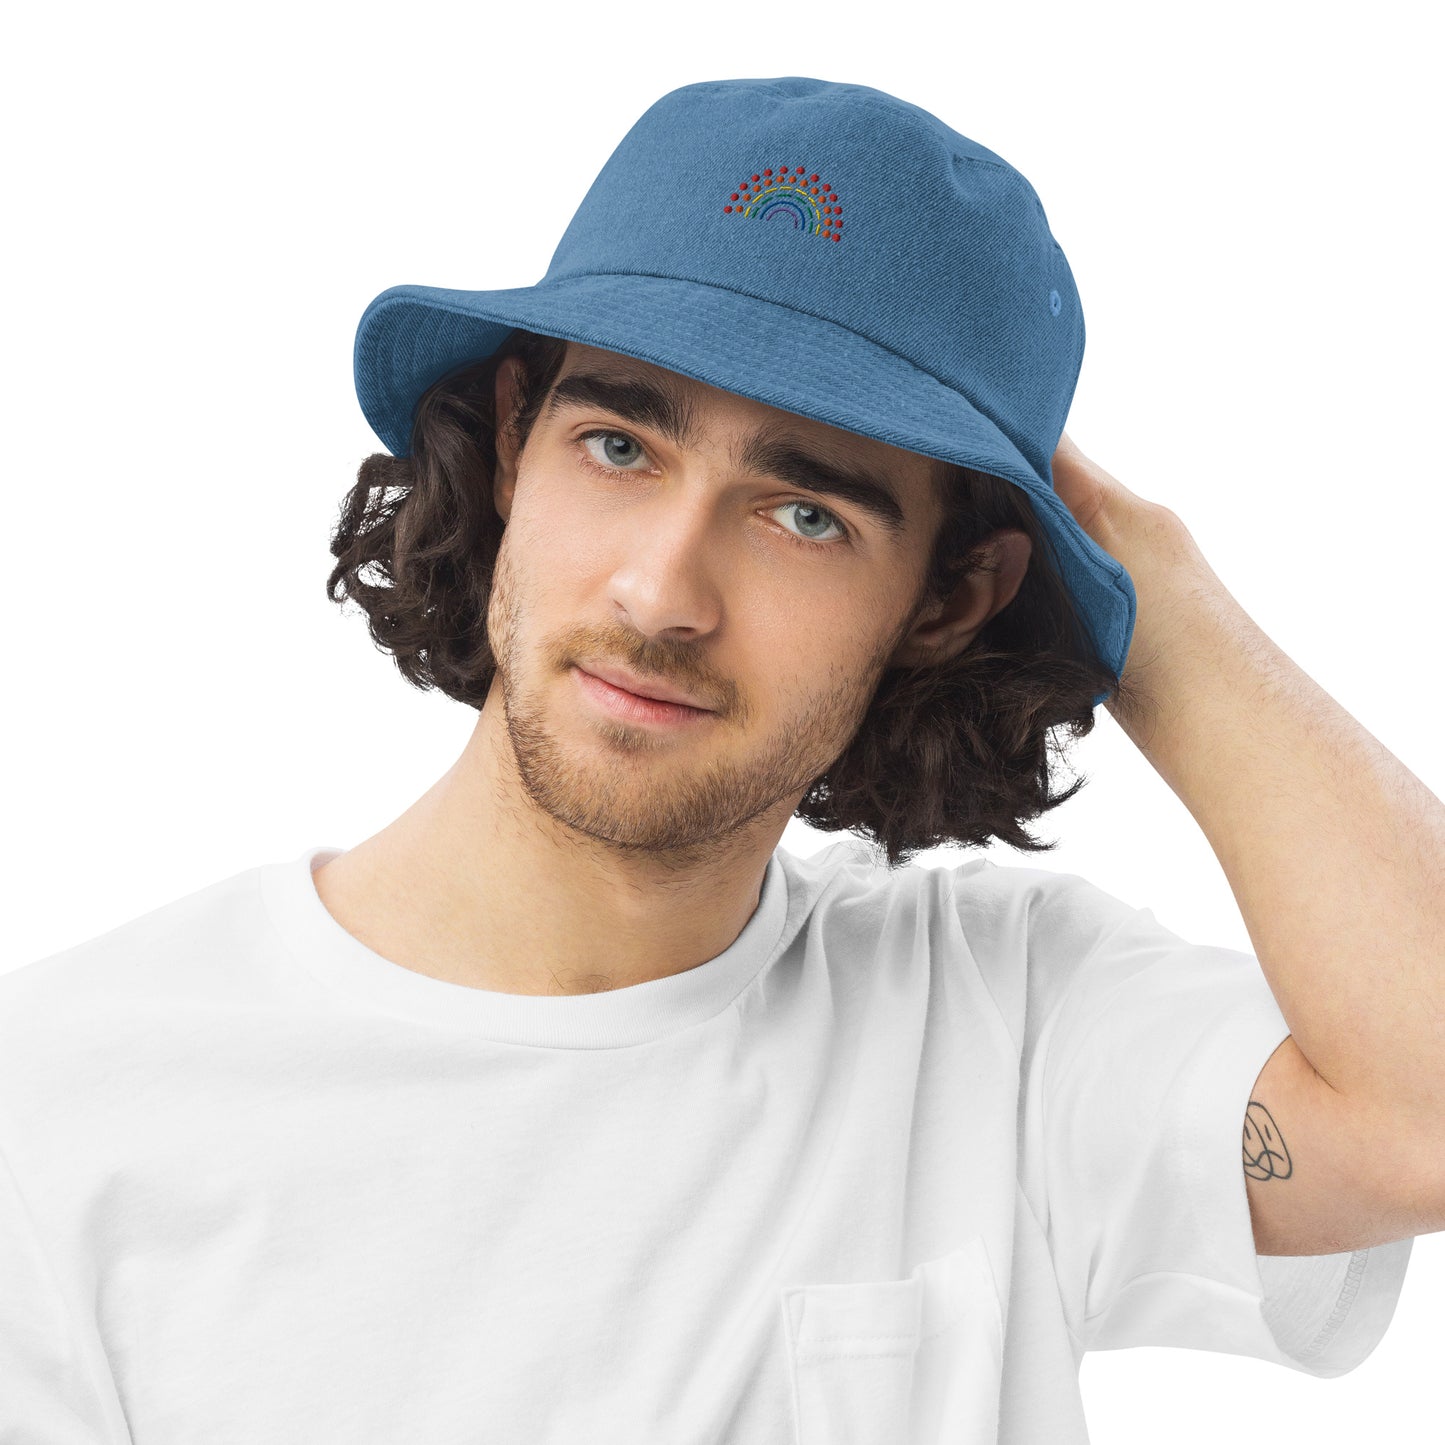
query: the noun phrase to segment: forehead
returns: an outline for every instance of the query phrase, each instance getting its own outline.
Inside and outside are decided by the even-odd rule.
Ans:
[[[738,394],[638,358],[569,340],[565,358],[556,380],[583,371],[621,380],[646,380],[671,392],[685,409],[697,439],[708,439],[707,412],[733,412],[752,426],[759,426],[776,435],[825,447],[869,464],[901,480],[911,479],[916,486],[929,487],[942,465],[935,459]]]

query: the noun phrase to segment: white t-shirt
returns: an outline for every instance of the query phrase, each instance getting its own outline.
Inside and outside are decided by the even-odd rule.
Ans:
[[[324,847],[223,880],[97,937],[0,977],[0,1435],[3,1445],[396,1445],[576,1445],[1084,1445],[1078,1369],[1084,1350],[1167,1345],[1251,1356],[1326,1378],[1350,1371],[1373,1351],[1393,1315],[1413,1240],[1319,1258],[1256,1256],[1241,1158],[1246,1108],[1258,1072],[1289,1030],[1252,955],[1188,941],[1077,875],[986,861],[888,871],[852,837],[805,858],[774,851],[755,912],[731,946],[708,963],[660,980],[593,995],[511,996],[444,982],[385,960],[345,931],[320,902],[310,870],[342,850]]]

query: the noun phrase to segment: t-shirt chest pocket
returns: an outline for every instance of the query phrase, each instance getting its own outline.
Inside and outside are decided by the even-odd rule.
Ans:
[[[983,1238],[976,1235],[951,1253],[918,1265],[908,1279],[787,1287],[782,1294],[793,1396],[796,1445],[996,1445],[1004,1330],[1000,1295]]]

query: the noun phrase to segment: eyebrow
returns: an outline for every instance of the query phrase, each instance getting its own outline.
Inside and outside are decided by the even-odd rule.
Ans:
[[[818,457],[811,449],[761,426],[750,434],[733,460],[740,467],[771,476],[809,493],[841,499],[868,514],[893,538],[900,537],[906,529],[905,514],[896,494],[871,474]],[[550,390],[545,409],[548,416],[568,407],[595,406],[657,432],[677,446],[689,446],[695,439],[688,402],[676,390],[643,378],[625,378],[580,371],[561,378]]]

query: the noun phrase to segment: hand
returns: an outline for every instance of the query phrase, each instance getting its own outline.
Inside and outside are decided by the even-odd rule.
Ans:
[[[1115,541],[1127,515],[1159,506],[1132,492],[1109,473],[1082,453],[1065,431],[1052,458],[1052,470],[1056,493],[1069,509],[1083,530],[1101,547],[1115,555],[1111,542]]]
[[[1236,605],[1208,564],[1181,518],[1167,506],[1136,494],[1082,453],[1065,432],[1051,460],[1056,493],[1089,537],[1127,569],[1138,600],[1136,621],[1117,697],[1105,706],[1141,747],[1169,683],[1158,670],[1158,659],[1177,657],[1182,644],[1179,629],[1187,631],[1204,611]]]

